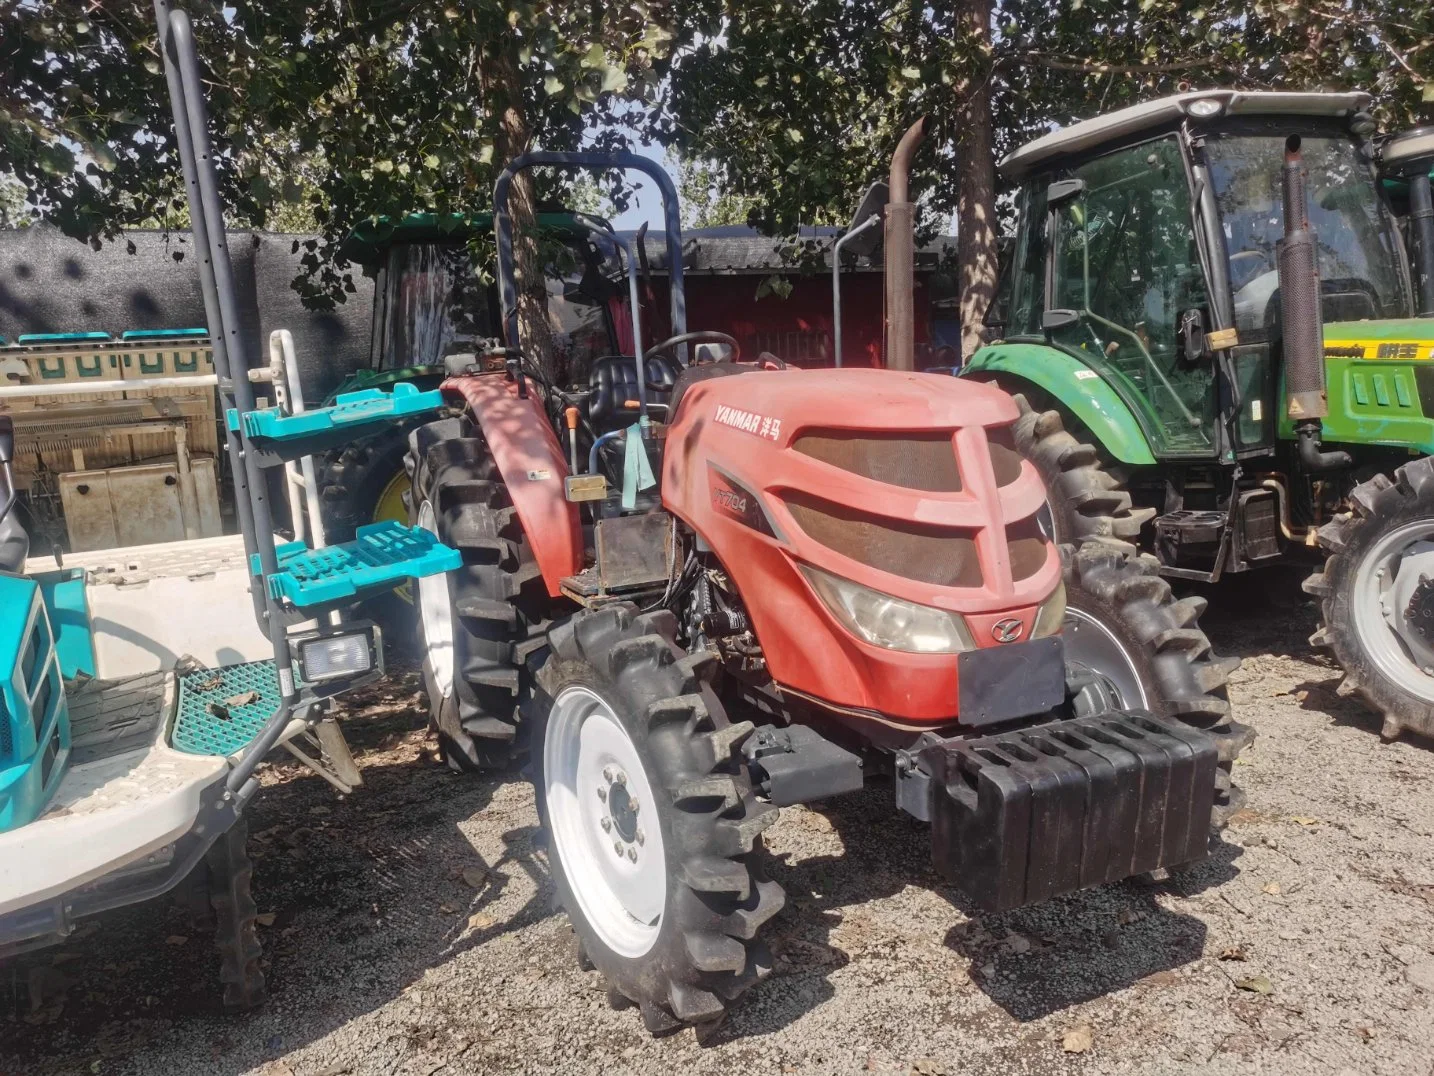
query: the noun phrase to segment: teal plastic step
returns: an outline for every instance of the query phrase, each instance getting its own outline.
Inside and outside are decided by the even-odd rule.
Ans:
[[[368,593],[390,589],[405,579],[444,573],[456,569],[461,563],[460,552],[438,542],[430,532],[389,520],[358,527],[354,541],[312,550],[301,542],[288,542],[277,547],[278,571],[268,579],[271,595],[301,609],[350,600]],[[259,575],[258,555],[252,558],[252,570]]]
[[[412,384],[399,382],[389,391],[374,388],[339,394],[331,406],[317,408],[296,414],[288,414],[277,408],[252,410],[241,415],[243,430],[263,464],[270,465],[318,452],[371,432],[369,427],[435,410],[444,406],[440,390],[421,390]],[[241,422],[240,412],[232,408],[227,411],[226,420],[230,430],[239,430]]]
[[[179,752],[203,755],[229,756],[244,749],[259,733],[277,710],[282,698],[274,661],[266,660],[224,667],[199,669],[179,677],[179,698],[176,717],[170,740],[171,746]]]

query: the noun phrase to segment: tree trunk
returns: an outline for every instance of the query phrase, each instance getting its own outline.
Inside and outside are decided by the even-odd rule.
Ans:
[[[959,189],[957,213],[960,305],[963,361],[985,342],[983,320],[993,299],[998,281],[998,254],[996,226],[994,145],[990,85],[991,70],[989,60],[971,76],[964,88],[964,101],[960,111],[961,135],[956,164]],[[992,0],[959,0],[958,18],[970,45],[983,47],[985,55],[989,56]]]
[[[555,352],[547,307],[546,277],[539,250],[536,196],[532,173],[526,170],[515,175],[511,186],[509,206],[514,228],[514,258],[520,341],[506,341],[507,347],[521,346],[525,359],[551,381],[560,378],[559,359]],[[519,68],[512,35],[505,35],[483,52],[479,64],[484,102],[498,116],[499,128],[495,145],[495,164],[500,170],[531,147],[532,133],[524,107]]]

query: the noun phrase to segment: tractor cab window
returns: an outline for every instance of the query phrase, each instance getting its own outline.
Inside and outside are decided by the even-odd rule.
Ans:
[[[1309,219],[1317,238],[1324,321],[1410,317],[1409,301],[1399,269],[1400,254],[1392,222],[1380,203],[1374,175],[1349,136],[1316,137],[1301,134]],[[1271,331],[1278,323],[1280,310],[1276,246],[1284,231],[1281,190],[1285,134],[1262,133],[1253,135],[1223,134],[1208,137],[1205,150],[1224,232],[1237,326],[1243,336],[1253,331]]]
[[[1157,452],[1168,454],[1209,453],[1214,422],[1213,365],[1203,357],[1186,358],[1181,348],[1180,327],[1182,313],[1207,307],[1207,297],[1193,230],[1190,194],[1177,140],[1169,137],[1113,153],[1074,169],[1073,177],[1084,182],[1080,194],[1056,205],[1050,220],[1054,231],[1048,309],[1072,311],[1074,318],[1050,331],[1053,339],[1076,351],[1132,404]]]
[[[385,320],[385,345],[380,356],[380,369],[394,370],[412,366],[442,366],[446,355],[476,349],[481,341],[498,336],[490,290],[474,270],[470,250],[465,240],[436,242],[399,243],[390,250],[387,267],[388,315]]]

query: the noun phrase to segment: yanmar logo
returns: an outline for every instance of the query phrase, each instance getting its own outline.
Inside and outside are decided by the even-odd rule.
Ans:
[[[781,420],[723,405],[718,405],[713,416],[716,422],[759,436],[775,441],[779,439]]]

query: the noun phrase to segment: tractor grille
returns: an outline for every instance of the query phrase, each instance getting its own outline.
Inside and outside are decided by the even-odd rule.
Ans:
[[[1047,555],[1047,542],[1041,533],[1035,517],[1029,517],[1007,526],[1006,531],[1012,577],[1013,582],[1019,582],[1036,574],[1045,563]]]
[[[817,430],[801,434],[792,445],[795,450],[830,465],[880,483],[927,492],[960,492],[962,485],[950,431],[913,433],[907,431],[886,435],[865,431]]]
[[[998,488],[1007,486],[1019,479],[1023,458],[1016,446],[1012,432],[1009,427],[987,429],[988,447],[993,471]]]
[[[973,533],[887,519],[798,493],[790,493],[785,502],[798,526],[813,540],[842,555],[883,572],[929,584],[951,587],[980,587],[983,581]],[[945,451],[951,452],[949,439]]]

